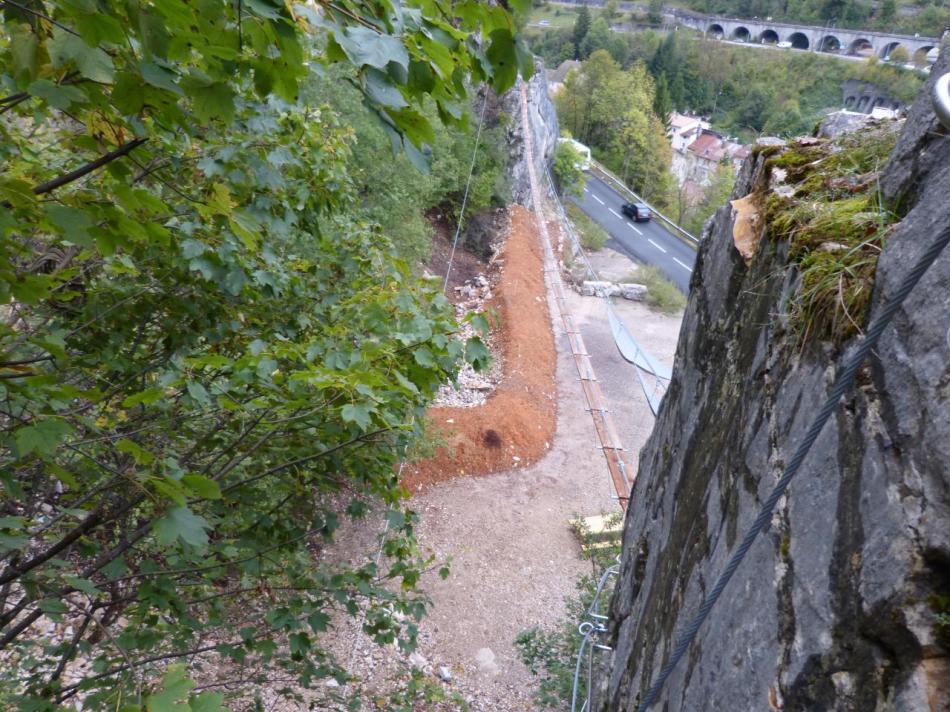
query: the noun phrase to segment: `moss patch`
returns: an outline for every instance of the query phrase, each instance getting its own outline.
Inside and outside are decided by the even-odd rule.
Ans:
[[[841,342],[863,329],[874,284],[877,261],[896,216],[883,205],[879,189],[879,175],[897,138],[896,124],[888,123],[828,141],[812,139],[790,144],[783,152],[770,156],[766,162],[766,177],[772,190],[765,200],[765,219],[771,237],[789,240],[789,259],[801,272],[800,288],[789,304],[790,322],[804,340],[817,339]]]

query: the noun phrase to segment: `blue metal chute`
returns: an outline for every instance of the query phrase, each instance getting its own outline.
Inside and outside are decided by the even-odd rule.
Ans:
[[[607,311],[609,320],[616,345],[624,359],[664,381],[668,382],[671,378],[671,369],[659,362],[647,352],[642,349],[621,321],[612,306],[608,302]]]

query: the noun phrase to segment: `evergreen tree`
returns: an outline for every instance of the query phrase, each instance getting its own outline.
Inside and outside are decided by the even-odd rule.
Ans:
[[[592,53],[598,50],[609,50],[611,43],[612,35],[607,22],[602,16],[593,21],[580,46],[580,58],[585,59],[589,57]]]
[[[584,4],[578,13],[573,30],[574,54],[575,59],[580,59],[581,55],[581,45],[588,33],[591,23],[591,18],[589,8]]]
[[[685,99],[686,93],[684,78],[681,68],[677,67],[672,73],[672,77],[667,75],[671,100],[673,107],[678,110],[684,109],[686,105]]]
[[[669,119],[670,115],[673,110],[673,105],[665,75],[660,75],[656,80],[655,85],[654,112],[663,124],[665,129],[669,129]]]
[[[662,74],[666,74],[669,81],[676,68],[677,52],[675,33],[669,31],[657,49],[649,65],[650,72],[656,77]]]

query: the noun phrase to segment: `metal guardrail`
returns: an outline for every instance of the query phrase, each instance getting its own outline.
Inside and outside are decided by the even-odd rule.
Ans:
[[[678,237],[685,238],[687,242],[691,247],[696,248],[699,243],[699,239],[678,225],[660,212],[653,206],[627,186],[616,176],[595,160],[591,160],[591,167],[590,171],[603,178],[619,188],[624,192],[632,196],[638,202],[644,203],[648,206],[655,216],[660,218],[663,222],[673,228],[674,232]]]
[[[932,97],[934,110],[938,118],[945,128],[950,129],[950,71],[940,76],[934,85]]]

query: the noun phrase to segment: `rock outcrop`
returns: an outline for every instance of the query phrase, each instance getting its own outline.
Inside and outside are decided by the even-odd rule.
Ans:
[[[544,67],[539,58],[535,58],[535,73],[527,84],[528,112],[528,119],[531,125],[531,135],[534,142],[533,154],[537,175],[542,176],[553,159],[559,135],[559,126],[555,107],[549,96]],[[522,122],[514,119],[508,127],[507,136],[511,160],[512,193],[514,202],[524,205],[530,205],[531,195],[525,155],[523,145],[524,139]],[[520,116],[520,99],[519,90],[517,86],[503,96],[502,104],[505,111],[512,117]]]
[[[652,709],[659,710],[950,710],[948,630],[950,593],[950,255],[946,250],[910,295],[809,454],[801,470]],[[792,306],[802,299],[802,263],[794,261],[795,241],[776,235],[765,207],[757,247],[745,261],[733,243],[734,212],[724,205],[705,227],[682,327],[673,376],[651,438],[645,448],[624,529],[622,567],[611,603],[608,641],[614,651],[601,682],[600,710],[633,710],[670,654],[676,636],[693,616],[776,481],[824,398],[840,359],[860,336],[825,338],[791,323]],[[945,49],[932,71],[930,82],[908,115],[882,174],[849,177],[837,190],[874,191],[896,215],[885,233],[866,313],[872,317],[938,231],[950,227],[950,135],[936,121],[929,101],[930,84],[950,68],[950,50]],[[775,196],[769,172],[784,148],[754,151],[738,177],[734,200],[755,192],[766,207],[792,198]],[[824,242],[811,251],[834,256],[836,242]]]

